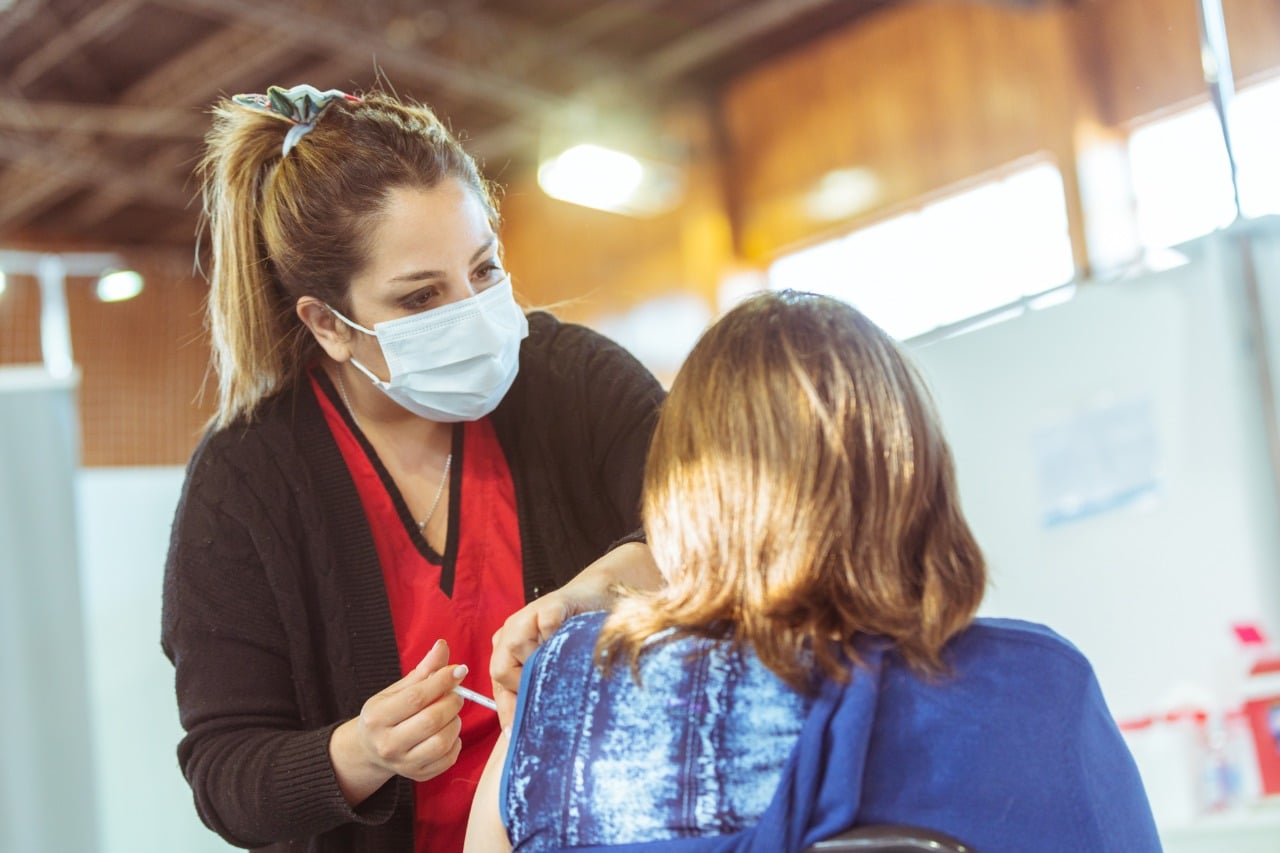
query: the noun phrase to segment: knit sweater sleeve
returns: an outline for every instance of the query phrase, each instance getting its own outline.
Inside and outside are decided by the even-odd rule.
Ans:
[[[249,847],[318,834],[348,822],[373,823],[387,820],[395,803],[394,785],[387,785],[354,812],[342,797],[327,751],[333,722],[308,719],[301,707],[294,658],[298,639],[283,627],[295,623],[296,615],[281,613],[281,588],[288,583],[286,486],[267,453],[256,453],[218,436],[203,445],[191,463],[172,531],[163,589],[162,647],[175,666],[175,683],[181,723],[186,733],[177,749],[180,766],[193,790],[197,811],[207,825],[232,844]]]

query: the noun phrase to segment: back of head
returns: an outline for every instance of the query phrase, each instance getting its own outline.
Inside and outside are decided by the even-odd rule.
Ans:
[[[970,622],[986,587],[984,561],[960,509],[950,452],[923,382],[894,341],[850,305],[825,297],[788,292],[761,294],[735,307],[704,334],[675,379],[655,433],[644,483],[644,520],[653,554],[669,583],[663,591],[626,602],[608,622],[599,647],[603,661],[635,660],[642,643],[661,631],[727,638],[752,646],[765,664],[796,687],[809,684],[813,666],[835,678],[847,675],[842,655],[852,656],[851,640],[861,632],[891,637],[909,661],[924,670],[939,668],[941,646]]]
[[[219,386],[218,425],[251,413],[262,398],[297,377],[315,352],[315,343],[293,312],[297,298],[309,294],[345,312],[349,283],[367,261],[365,246],[392,189],[429,188],[450,177],[475,191],[487,208],[496,229],[498,215],[492,187],[480,175],[474,161],[428,108],[376,93],[359,98],[337,98],[326,104],[314,127],[284,154],[284,137],[296,124],[285,116],[227,99],[217,104],[201,170],[205,212],[212,245],[209,314]]]

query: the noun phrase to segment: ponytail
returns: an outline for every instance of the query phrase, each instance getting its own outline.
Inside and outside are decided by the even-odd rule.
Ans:
[[[287,373],[281,342],[290,335],[290,304],[272,275],[261,222],[261,199],[263,187],[280,161],[281,140],[289,125],[283,120],[224,105],[216,109],[214,127],[207,137],[207,152],[201,167],[204,186],[204,214],[209,226],[212,255],[208,317],[213,346],[213,361],[218,375],[219,405],[213,423],[220,427],[251,411],[259,400],[281,387]]]

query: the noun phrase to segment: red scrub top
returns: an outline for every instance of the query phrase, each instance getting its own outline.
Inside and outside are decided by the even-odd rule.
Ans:
[[[409,672],[441,637],[449,643],[451,664],[466,663],[470,670],[462,684],[487,696],[493,695],[488,672],[492,636],[509,615],[525,604],[518,520],[513,482],[501,447],[487,418],[458,425],[454,430],[452,480],[448,497],[450,514],[445,555],[438,555],[426,542],[411,519],[400,494],[369,445],[362,443],[313,375],[312,382],[318,400],[353,479],[369,523],[385,581],[403,673]],[[462,850],[469,810],[479,778],[500,730],[495,712],[467,700],[461,710],[461,752],[456,765],[436,778],[415,784],[415,853],[457,853]]]

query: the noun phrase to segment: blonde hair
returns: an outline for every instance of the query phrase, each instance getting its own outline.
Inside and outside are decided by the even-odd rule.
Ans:
[[[859,633],[891,637],[910,664],[926,672],[942,670],[941,648],[970,622],[985,592],[985,561],[961,512],[950,452],[924,384],[895,342],[851,306],[822,296],[787,292],[758,295],[735,307],[703,335],[677,376],[659,417],[644,478],[642,515],[653,555],[669,584],[658,592],[629,594],[607,620],[597,646],[597,659],[606,669],[627,660],[634,674],[644,645],[690,635],[724,639],[750,646],[773,673],[800,689],[812,687],[815,670],[843,681],[857,659],[852,643]]]
[[[480,175],[477,165],[429,108],[373,92],[356,101],[335,100],[285,158],[280,155],[284,138],[293,124],[283,117],[222,100],[213,109],[213,124],[199,170],[212,253],[207,320],[212,336],[219,395],[214,424],[221,427],[242,416],[251,417],[259,401],[293,381],[315,355],[318,346],[294,312],[298,298],[307,294],[347,312],[349,283],[368,261],[365,246],[392,189],[430,188],[452,177],[478,194],[496,231],[498,216],[494,187]]]

